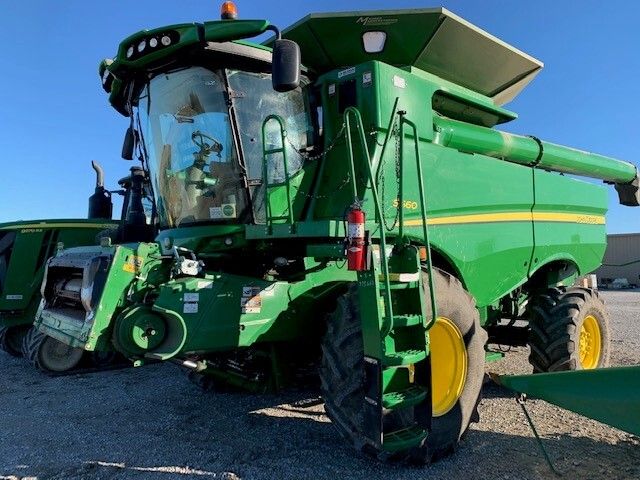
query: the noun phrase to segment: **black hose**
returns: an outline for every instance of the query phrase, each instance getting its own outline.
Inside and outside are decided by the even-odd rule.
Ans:
[[[609,267],[623,267],[631,265],[636,263],[640,263],[640,259],[636,260],[634,260],[626,263],[618,264],[609,264],[603,263],[602,266]]]

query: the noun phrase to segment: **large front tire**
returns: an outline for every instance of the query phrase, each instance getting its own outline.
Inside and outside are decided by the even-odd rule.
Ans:
[[[435,284],[440,333],[437,337],[444,338],[449,333],[457,331],[463,344],[464,368],[462,381],[453,378],[434,384],[435,389],[456,385],[460,387],[453,400],[448,392],[435,390],[433,395],[441,407],[440,415],[432,417],[432,429],[422,447],[411,452],[412,459],[424,463],[433,462],[453,452],[472,421],[477,419],[477,411],[484,373],[484,347],[487,337],[486,332],[481,328],[475,302],[456,278],[438,269],[434,269]],[[384,452],[373,452],[362,439],[364,392],[364,357],[360,314],[357,298],[357,289],[355,284],[349,291],[338,299],[336,310],[330,315],[327,330],[322,343],[323,356],[320,372],[322,393],[325,401],[325,411],[343,437],[357,449],[384,458]],[[432,337],[431,351],[433,371],[441,367],[433,361],[441,362],[448,348],[444,348]],[[385,421],[405,423],[412,420],[413,415],[411,411],[385,417]],[[431,306],[425,291],[425,301],[428,312]],[[426,275],[424,284],[428,285]]]
[[[579,287],[555,287],[533,297],[528,308],[530,327],[529,345],[531,350],[529,360],[534,369],[534,373],[601,368],[609,365],[610,337],[609,317],[604,304],[596,290]]]

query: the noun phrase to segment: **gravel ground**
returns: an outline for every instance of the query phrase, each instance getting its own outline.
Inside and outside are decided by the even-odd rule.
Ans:
[[[183,479],[192,478],[239,479],[446,479],[537,479],[556,478],[547,466],[520,409],[510,393],[492,384],[485,385],[483,401],[480,408],[481,422],[473,425],[456,455],[426,468],[381,464],[359,456],[342,442],[325,415],[316,392],[256,396],[240,394],[205,394],[190,384],[173,364],[51,378],[34,371],[23,361],[0,353],[0,479],[122,479]],[[538,401],[529,401],[527,406],[553,462],[565,478],[640,478],[640,440],[636,437]],[[612,364],[617,365],[640,364],[640,292],[603,292],[613,319]],[[528,373],[525,348],[486,368],[501,373]]]

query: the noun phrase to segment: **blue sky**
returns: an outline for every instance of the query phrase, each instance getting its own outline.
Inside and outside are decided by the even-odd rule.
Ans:
[[[106,170],[107,185],[113,187],[131,165],[119,157],[126,120],[109,107],[96,72],[100,59],[114,55],[119,41],[137,30],[182,22],[218,19],[220,3],[201,0],[162,1],[150,0],[95,2],[83,0],[48,1],[33,0],[4,3],[0,22],[0,96],[1,114],[0,143],[2,171],[0,175],[0,222],[19,219],[83,217],[86,213],[88,196],[93,192],[94,177],[89,160],[99,160]],[[640,157],[638,78],[640,74],[640,32],[636,23],[640,15],[640,2],[620,1],[497,1],[453,0],[442,5],[511,44],[545,62],[545,69],[508,108],[519,113],[520,118],[504,129],[517,133],[534,134],[542,139],[639,163]],[[345,10],[345,1],[237,1],[241,18],[266,18],[282,28],[311,12]],[[640,210],[620,206],[611,187],[608,227],[611,232],[640,231]],[[415,8],[440,6],[436,3],[409,1],[350,0],[348,10]]]

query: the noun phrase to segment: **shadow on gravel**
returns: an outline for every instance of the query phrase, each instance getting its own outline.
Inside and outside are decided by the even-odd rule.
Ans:
[[[236,438],[235,442],[227,439],[224,447],[214,440],[206,451],[206,457],[196,463],[193,458],[184,463],[162,461],[163,457],[173,457],[171,440],[152,445],[141,445],[135,448],[152,448],[147,460],[130,460],[131,455],[121,451],[106,453],[98,457],[112,460],[96,460],[86,455],[80,447],[74,456],[80,460],[75,464],[59,468],[44,466],[2,472],[12,479],[21,479],[28,474],[38,479],[146,479],[211,478],[228,480],[271,479],[351,479],[355,480],[400,479],[546,479],[556,478],[546,464],[533,439],[519,436],[471,430],[462,446],[454,456],[427,467],[413,467],[400,464],[382,464],[356,454],[340,442],[334,442],[327,434],[335,435],[329,425],[294,418],[265,420],[265,426],[269,423],[270,435],[258,424],[257,431],[245,431],[246,417],[236,419],[242,430],[231,432]],[[602,444],[587,438],[562,435],[542,439],[555,466],[565,478],[598,479],[602,478],[633,479],[640,478],[640,462],[639,443],[632,441],[611,445]],[[189,449],[183,439],[175,440]]]
[[[292,392],[280,395],[218,394],[202,392],[167,365],[63,378],[41,377],[18,360],[2,359],[0,381],[0,478],[75,479],[167,479],[210,478],[230,480],[275,479],[351,480],[502,479],[554,479],[534,441],[523,427],[510,393],[492,384],[486,385],[484,391],[493,416],[472,427],[456,455],[425,468],[410,467],[402,464],[381,464],[354,452],[341,438],[326,417],[317,392]],[[612,433],[604,434],[609,443],[595,441],[586,437],[585,431],[577,430],[567,434],[544,436],[544,443],[557,468],[568,478],[599,478],[640,479],[640,440],[629,435],[622,441]]]
[[[494,432],[471,430],[466,440],[455,456],[440,464],[432,465],[432,469],[445,475],[448,470],[447,462],[457,472],[459,466],[471,474],[471,478],[548,479],[557,479],[548,466],[534,438],[529,436],[512,435]],[[612,444],[595,441],[576,432],[576,435],[566,434],[546,435],[542,437],[542,442],[555,468],[567,479],[594,479],[611,478],[632,480],[640,478],[640,440],[634,437]],[[474,468],[463,468],[466,462],[475,464]],[[482,459],[489,464],[479,465]]]
[[[105,422],[86,418],[82,409],[65,419],[78,424],[56,437],[55,430],[42,432],[49,442],[36,448],[39,461],[18,470],[15,465],[0,470],[0,475],[34,476],[40,479],[138,479],[209,478],[232,480],[238,479],[351,479],[355,480],[396,479],[539,479],[553,478],[533,438],[471,429],[456,455],[431,466],[422,468],[397,464],[382,464],[359,455],[344,443],[324,415],[322,405],[314,391],[281,395],[205,394],[185,385],[183,395],[168,402],[158,402],[152,411],[148,405],[130,405],[132,417],[123,412]],[[614,445],[599,443],[585,437],[565,435],[546,436],[543,441],[556,467],[568,478],[597,478],[640,479],[640,441],[634,439]],[[41,412],[34,421],[47,425],[47,416],[56,412]],[[501,387],[484,387],[491,392]]]
[[[516,397],[516,393],[515,392],[495,383],[493,380],[490,379],[483,384],[482,393],[482,398],[487,399],[499,398],[506,399],[512,399]]]

